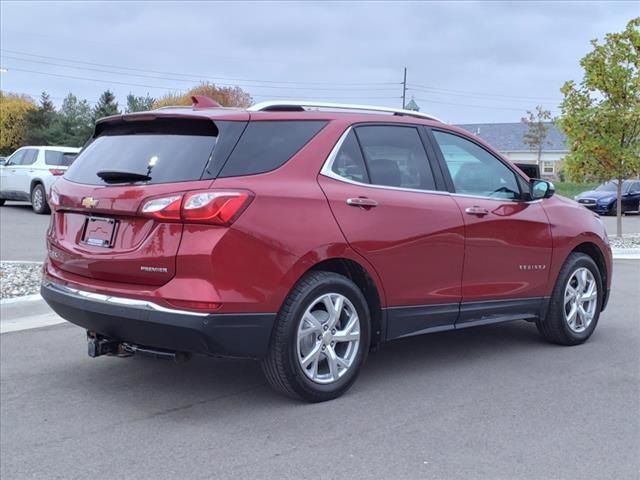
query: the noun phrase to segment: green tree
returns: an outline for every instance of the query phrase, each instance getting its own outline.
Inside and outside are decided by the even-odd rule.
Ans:
[[[94,122],[101,118],[113,115],[116,115],[120,113],[114,94],[110,90],[106,90],[106,91],[102,93],[97,103],[94,108],[93,115],[93,120]]]
[[[621,205],[621,188],[623,179],[640,175],[640,17],[631,20],[624,31],[605,35],[604,42],[592,41],[593,50],[580,60],[585,75],[579,85],[572,81],[566,82],[561,90],[564,96],[561,106],[562,114],[558,123],[566,135],[570,152],[565,161],[568,175],[575,180],[590,177],[602,180],[616,179],[618,184],[616,205],[617,217],[617,236],[622,236]]]
[[[26,122],[25,143],[29,145],[50,145],[52,142],[51,133],[51,129],[56,119],[57,113],[54,105],[50,97],[46,92],[42,92],[39,105],[37,109],[33,109],[28,112],[26,118]]]
[[[61,145],[78,147],[82,146],[91,135],[93,128],[93,119],[91,107],[86,100],[79,101],[75,95],[69,93],[64,99],[56,120],[51,129],[51,136],[55,143]]]
[[[27,96],[4,92],[0,91],[0,154],[4,156],[9,155],[18,148],[25,145],[26,131],[27,124],[26,120],[27,114],[37,108],[33,100]]]
[[[127,97],[126,113],[138,112],[143,111],[147,111],[152,109],[156,99],[149,96],[149,93],[145,96],[136,96],[130,93]]]
[[[545,109],[541,106],[536,106],[535,111],[529,111],[528,109],[526,116],[521,118],[521,122],[527,126],[527,130],[523,135],[523,142],[528,145],[531,150],[537,152],[537,164],[540,168],[541,164],[542,151],[545,144],[550,144],[546,140],[548,133],[549,126],[548,125],[552,119],[551,112]]]

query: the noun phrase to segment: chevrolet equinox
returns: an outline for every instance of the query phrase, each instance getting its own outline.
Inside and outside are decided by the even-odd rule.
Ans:
[[[50,193],[51,220],[47,235],[48,255],[44,266],[42,295],[57,314],[87,330],[89,355],[125,356],[140,353],[179,359],[195,354],[259,359],[268,382],[279,392],[311,402],[333,399],[344,393],[354,382],[370,351],[391,339],[515,320],[531,321],[548,342],[575,346],[589,339],[608,300],[612,271],[611,249],[600,217],[572,200],[555,195],[552,183],[528,177],[478,137],[423,113],[380,107],[302,102],[265,102],[244,110],[222,108],[207,97],[193,97],[193,107],[175,107],[99,119],[92,138]]]

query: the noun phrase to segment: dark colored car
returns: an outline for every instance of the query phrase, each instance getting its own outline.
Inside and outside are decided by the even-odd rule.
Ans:
[[[616,215],[617,207],[616,201],[617,193],[617,180],[613,180],[600,185],[594,190],[581,193],[574,197],[576,201],[587,208],[600,214],[609,215]],[[640,211],[640,180],[626,180],[622,182],[622,196],[621,200],[622,206],[622,213],[633,211]]]
[[[588,340],[609,297],[612,264],[610,247],[600,218],[572,201],[555,195],[551,183],[530,179],[479,138],[422,113],[384,108],[302,102],[268,102],[243,110],[216,108],[212,101],[196,97],[193,108],[174,108],[110,117],[98,121],[93,138],[52,191],[50,201],[53,211],[47,236],[48,254],[44,267],[42,295],[57,314],[87,330],[90,356],[144,354],[183,358],[196,354],[260,359],[268,382],[277,390],[310,402],[338,397],[352,385],[370,350],[392,339],[514,320],[533,321],[547,341],[572,346]]]

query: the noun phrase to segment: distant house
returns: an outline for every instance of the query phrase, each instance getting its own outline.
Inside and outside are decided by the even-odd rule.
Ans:
[[[499,151],[513,162],[537,164],[537,151],[532,150],[522,139],[527,129],[527,125],[519,123],[496,123],[474,124],[463,124],[457,126],[466,130],[481,138]],[[558,175],[561,162],[568,152],[565,136],[554,124],[548,123],[547,137],[542,149],[540,171],[542,176],[554,177]]]

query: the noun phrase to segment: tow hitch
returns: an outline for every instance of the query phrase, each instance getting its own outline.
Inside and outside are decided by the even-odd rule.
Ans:
[[[105,355],[124,357],[140,354],[156,358],[173,360],[177,363],[184,363],[191,359],[191,354],[187,352],[181,352],[161,349],[143,346],[111,339],[96,333],[87,331],[88,355],[93,358]]]

